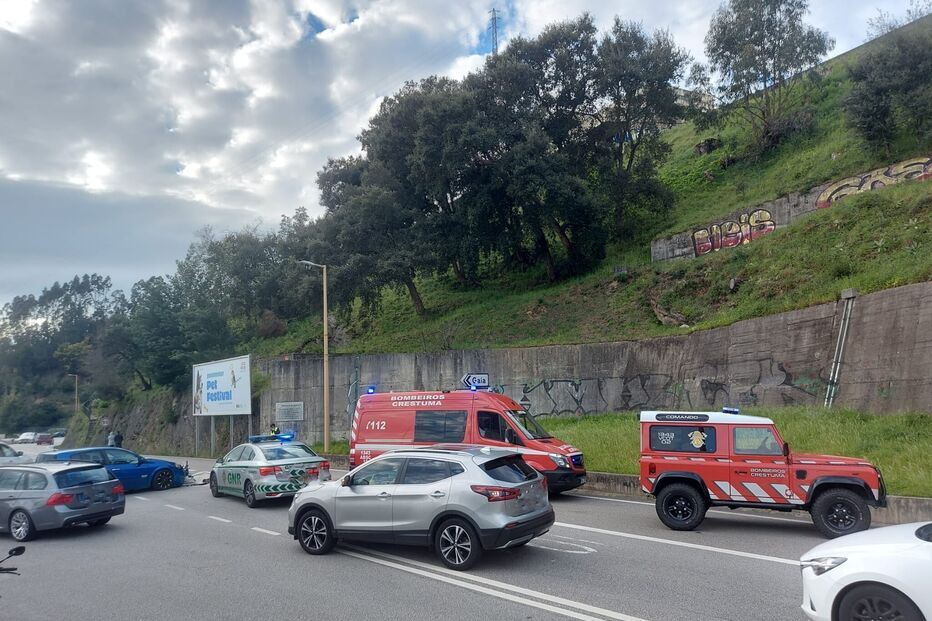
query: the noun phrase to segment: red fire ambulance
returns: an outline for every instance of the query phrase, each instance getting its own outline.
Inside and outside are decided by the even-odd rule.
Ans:
[[[582,452],[548,434],[520,404],[501,394],[479,391],[459,390],[430,392],[399,392],[368,394],[359,398],[352,424],[349,457],[350,466],[354,467],[386,451],[407,447],[459,443],[510,448],[521,453],[529,464],[546,476],[549,490],[555,493],[579,487],[587,481]]]
[[[821,533],[831,538],[867,529],[872,521],[869,506],[886,507],[886,491],[880,470],[865,460],[856,458],[793,453],[780,436],[772,420],[762,417],[740,415],[736,409],[727,408],[722,412],[641,412],[640,482],[643,491],[655,496],[658,518],[673,530],[692,530],[699,526],[710,506],[743,507],[784,511],[807,510]]]

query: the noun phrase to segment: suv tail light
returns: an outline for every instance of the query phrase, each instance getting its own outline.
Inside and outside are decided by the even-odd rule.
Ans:
[[[75,497],[73,494],[64,494],[60,492],[54,492],[48,499],[46,505],[49,506],[66,505],[74,501]]]
[[[259,467],[258,470],[260,476],[268,476],[273,474],[280,473],[284,470],[279,466],[274,466],[272,467]]]
[[[112,489],[112,494],[115,495],[125,494],[125,488],[123,484],[121,483],[117,483]]]
[[[515,488],[509,488],[496,486],[472,485],[471,488],[475,493],[485,496],[489,502],[494,502],[505,501],[515,499],[520,496],[520,491]]]

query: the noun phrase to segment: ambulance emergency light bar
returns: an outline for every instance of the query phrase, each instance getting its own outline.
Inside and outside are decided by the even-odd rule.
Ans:
[[[285,442],[293,440],[295,435],[294,433],[286,433],[282,434],[260,435],[252,435],[248,436],[248,441],[251,443],[263,442],[278,441]]]

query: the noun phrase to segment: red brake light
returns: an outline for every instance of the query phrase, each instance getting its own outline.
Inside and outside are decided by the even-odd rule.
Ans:
[[[487,497],[489,502],[494,502],[505,501],[518,498],[521,495],[519,489],[494,486],[472,485],[471,488],[474,492]]]
[[[278,466],[272,467],[259,467],[258,470],[260,476],[267,476],[278,473],[282,472],[282,468]]]
[[[331,466],[330,462],[329,461],[325,461],[320,463],[320,469],[324,469],[329,470]]]
[[[112,494],[114,495],[125,494],[125,488],[122,483],[118,482],[112,489]]]
[[[315,468],[311,468],[307,470],[308,474],[308,475],[312,475],[319,476],[319,469]]]
[[[55,492],[48,498],[47,502],[47,506],[66,505],[74,501],[74,494],[64,494],[60,492]]]

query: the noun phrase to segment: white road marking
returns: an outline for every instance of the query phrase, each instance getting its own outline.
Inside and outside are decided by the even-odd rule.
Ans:
[[[553,538],[571,541],[577,542],[588,543],[596,545],[599,545],[601,542],[594,541],[558,535],[548,532],[546,536],[548,538]]]
[[[737,511],[713,509],[707,512],[710,514],[725,515],[735,517],[741,517],[798,523],[806,523],[806,521],[798,519],[773,516],[768,516],[749,513],[741,513]],[[596,500],[654,507],[655,503],[651,502],[620,499],[571,493],[565,495],[569,497],[576,497]]]
[[[225,523],[230,523],[233,521],[232,520],[210,515],[206,516],[210,519]]]
[[[770,556],[746,552],[724,548],[720,548],[687,542],[666,539],[598,528],[559,522],[555,522],[554,526],[580,530],[614,536],[675,546],[684,547],[717,553],[761,560],[790,565],[799,566],[799,562],[796,560]]]
[[[281,533],[274,531],[261,528],[257,527],[252,527],[251,530],[262,533],[275,536],[279,536]]]
[[[570,554],[589,554],[597,552],[597,550],[591,547],[585,545],[563,541],[555,541],[551,543],[566,546],[570,546],[579,549],[572,549],[548,546],[537,542],[538,541],[533,541],[527,544],[527,546]]]
[[[169,504],[165,504],[164,506],[175,510],[184,511],[185,509],[181,507]]]
[[[131,496],[134,498],[138,499],[139,500],[146,501],[150,500],[148,498],[141,496]]]
[[[604,621],[598,617],[594,617],[577,611],[584,611],[620,621],[646,621],[646,620],[570,600],[461,572],[457,572],[433,565],[352,546],[344,546],[360,552],[355,552],[344,549],[338,550],[342,554],[382,565],[484,594],[584,621]],[[562,608],[516,595],[511,595],[501,591],[511,591],[571,608]]]

